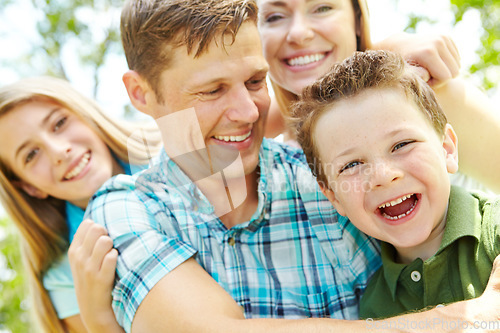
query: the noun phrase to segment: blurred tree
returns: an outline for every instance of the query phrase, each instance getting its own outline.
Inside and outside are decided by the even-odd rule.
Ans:
[[[461,21],[465,13],[470,10],[477,10],[480,14],[483,31],[482,35],[480,36],[482,47],[477,51],[480,61],[470,66],[470,72],[475,73],[480,75],[485,89],[489,89],[499,85],[500,79],[500,0],[450,0],[455,16],[455,24]]]
[[[473,64],[468,69],[469,72],[479,77],[484,89],[487,90],[498,86],[500,82],[500,0],[450,0],[451,8],[454,14],[454,20],[453,25],[457,25],[468,11],[477,10],[480,14],[482,30],[482,34],[477,38],[481,40],[481,47],[475,51],[479,60]],[[419,13],[408,13],[408,22],[404,31],[413,32],[417,31],[418,25],[424,22],[432,24],[437,22]],[[431,5],[433,0],[425,0]]]
[[[119,28],[118,19],[119,13],[123,4],[123,0],[31,0],[30,4],[37,15],[36,29],[40,39],[32,43],[32,50],[23,57],[9,64],[0,64],[20,68],[27,68],[31,73],[36,72],[41,75],[46,74],[68,79],[63,54],[67,49],[71,49],[71,55],[78,58],[77,63],[86,68],[93,78],[94,89],[94,97],[96,97],[99,81],[98,77],[100,68],[105,64],[107,55],[113,52],[121,52],[121,45],[119,41]],[[12,0],[0,0],[0,14],[4,13],[10,6],[17,6],[16,2]]]
[[[23,273],[17,232],[12,224],[7,218],[0,219],[0,317],[0,332],[30,332],[30,326],[27,301],[27,293]]]

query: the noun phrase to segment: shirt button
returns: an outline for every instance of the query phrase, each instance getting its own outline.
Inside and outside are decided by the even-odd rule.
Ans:
[[[231,246],[234,246],[235,244],[235,239],[232,237],[231,236],[228,240],[228,244]]]
[[[421,273],[418,271],[412,271],[410,277],[411,275],[411,279],[415,282],[419,282],[421,278]]]

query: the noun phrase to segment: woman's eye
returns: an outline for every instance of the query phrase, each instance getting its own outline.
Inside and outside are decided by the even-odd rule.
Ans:
[[[27,155],[25,159],[25,163],[27,164],[28,163],[35,157],[39,150],[37,147],[36,149],[32,149]]]
[[[353,161],[348,163],[340,169],[339,174],[345,171],[353,168],[358,165],[359,165],[363,164],[359,161]]]
[[[60,129],[66,122],[67,121],[67,117],[63,117],[59,119],[54,126],[54,131],[56,131]]]
[[[272,23],[277,21],[283,18],[283,15],[277,14],[271,14],[273,15],[269,15],[265,20],[266,23]]]

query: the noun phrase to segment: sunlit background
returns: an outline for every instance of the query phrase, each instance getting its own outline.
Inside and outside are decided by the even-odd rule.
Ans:
[[[139,113],[132,110],[128,103],[128,98],[120,77],[128,69],[116,34],[110,37],[106,35],[108,31],[117,29],[122,1],[105,0],[83,1],[85,3],[93,3],[94,8],[81,8],[74,12],[77,20],[70,20],[64,31],[54,31],[62,45],[56,61],[46,56],[60,47],[52,40],[43,39],[37,31],[37,24],[41,24],[49,35],[51,26],[47,23],[65,19],[64,13],[47,13],[37,8],[48,8],[46,0],[0,0],[0,85],[8,84],[24,77],[50,73],[58,75],[62,74],[80,91],[91,98],[95,98],[104,109],[117,116],[127,118],[136,117]],[[500,93],[497,85],[500,80],[500,66],[494,66],[473,75],[468,70],[474,64],[485,63],[476,50],[484,49],[480,37],[484,35],[480,10],[473,9],[466,11],[461,21],[454,26],[455,15],[449,2],[465,2],[454,0],[368,0],[371,17],[372,40],[378,41],[396,32],[402,31],[413,22],[421,22],[415,26],[418,33],[449,34],[454,40],[460,52],[462,61],[462,75],[468,77],[474,84],[485,89],[492,100],[493,105],[500,105]],[[10,295],[22,289],[21,280],[16,278],[19,274],[13,267],[19,257],[12,242],[11,229],[6,228],[9,219],[1,218],[6,214],[0,205],[0,333],[15,331],[24,332],[26,329],[25,304],[21,295]],[[483,2],[495,8],[491,13],[491,19],[500,22],[500,0],[492,0]],[[70,0],[50,0],[51,5],[69,6]],[[110,42],[99,49],[92,48],[94,43],[103,41],[108,37]],[[490,35],[489,45],[496,46],[496,50],[500,49],[499,41]],[[102,60],[102,65],[96,67],[95,63]],[[493,60],[498,64],[499,60],[497,55]],[[419,18],[425,18],[422,22]],[[102,54],[106,55],[99,59]]]

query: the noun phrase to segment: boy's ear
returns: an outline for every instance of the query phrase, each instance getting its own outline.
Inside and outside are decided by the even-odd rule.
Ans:
[[[443,147],[445,154],[446,163],[447,171],[450,173],[454,173],[458,171],[458,139],[455,132],[450,124],[446,124],[445,130],[444,134]]]
[[[148,94],[154,93],[147,82],[135,71],[129,70],[123,75],[122,80],[124,84],[128,94],[130,100],[133,106],[138,110],[146,114],[150,115],[148,103]]]
[[[49,196],[46,192],[42,191],[36,187],[24,181],[20,180],[16,181],[13,181],[14,186],[18,187],[19,188],[29,195],[36,198],[41,199],[45,199]]]
[[[318,184],[320,188],[321,191],[334,207],[340,215],[345,216],[345,213],[343,207],[336,197],[334,191],[331,190],[328,185],[323,182],[318,180]]]

